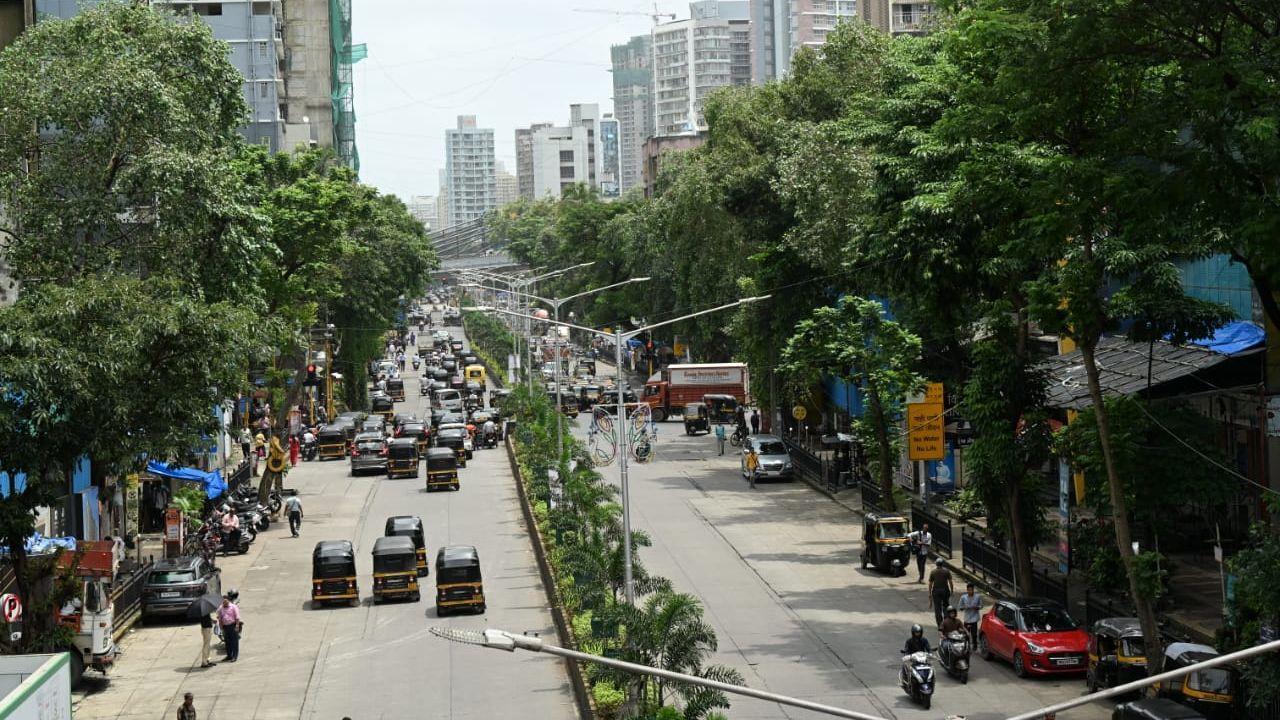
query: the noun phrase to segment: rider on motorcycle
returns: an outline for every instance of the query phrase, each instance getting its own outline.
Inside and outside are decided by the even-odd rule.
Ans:
[[[483,438],[485,446],[491,446],[496,444],[496,424],[491,420],[486,420],[482,427]]]
[[[905,644],[905,654],[908,656],[916,652],[931,652],[931,647],[928,640],[924,637],[923,628],[920,624],[913,624],[911,628],[911,635]]]
[[[941,637],[945,638],[950,633],[959,631],[965,633],[967,639],[968,633],[964,625],[958,618],[957,609],[953,606],[948,605],[945,610],[945,616],[939,628]]]

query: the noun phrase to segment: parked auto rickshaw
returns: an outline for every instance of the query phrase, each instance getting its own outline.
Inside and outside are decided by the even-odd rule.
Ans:
[[[685,405],[683,416],[684,427],[687,435],[693,435],[700,431],[709,433],[711,429],[710,413],[706,404],[701,402],[692,402]]]
[[[387,517],[384,532],[384,536],[390,537],[394,536],[407,537],[413,541],[415,549],[417,572],[419,576],[429,575],[429,564],[427,559],[425,543],[425,535],[422,520],[417,516],[403,515]]]
[[[601,401],[602,390],[600,386],[595,384],[589,384],[580,386],[579,397],[579,405],[581,409],[586,410],[591,409],[596,404]]]
[[[1090,693],[1141,679],[1148,674],[1141,626],[1136,618],[1128,617],[1099,619],[1091,629],[1087,648],[1088,656],[1087,661],[1086,682]]]
[[[442,488],[458,490],[460,486],[458,470],[459,455],[455,449],[445,446],[428,448],[426,455],[427,474],[426,481],[426,489],[429,491]]]
[[[363,421],[360,425],[360,432],[372,432],[385,433],[385,424],[381,416],[373,416]]]
[[[579,415],[579,407],[578,398],[574,395],[565,391],[559,392],[560,400],[560,410],[565,416],[575,418]],[[547,391],[546,395],[549,401],[552,405],[556,404],[557,393],[553,389]]]
[[[910,559],[910,550],[908,543],[909,523],[904,517],[894,514],[868,513],[864,516],[863,547],[860,564],[865,568],[871,565],[884,572],[894,575],[904,575]]]
[[[393,402],[403,402],[405,399],[405,392],[404,383],[402,378],[393,378],[386,381],[386,392],[391,398]]]
[[[317,435],[317,455],[319,459],[343,459],[347,456],[348,440],[346,432],[342,427],[324,426],[319,431]]]
[[[373,597],[375,601],[399,597],[411,597],[415,602],[420,600],[420,592],[418,582],[417,554],[413,539],[399,536],[385,536],[376,539],[372,552],[373,566]]]
[[[324,603],[336,601],[347,601],[354,605],[359,603],[359,594],[354,550],[351,542],[346,540],[319,541],[313,551],[312,586],[312,603]]]
[[[726,394],[707,394],[702,396],[702,402],[706,405],[711,423],[732,423],[739,404],[734,396]]]
[[[370,397],[371,410],[373,414],[377,414],[382,416],[386,422],[390,422],[394,414],[394,400],[388,395],[384,393],[375,393]]]
[[[1199,713],[1195,709],[1167,698],[1145,698],[1121,704],[1115,707],[1112,714],[1112,720],[1205,720],[1205,716]]]
[[[467,460],[466,443],[469,434],[465,428],[446,428],[436,432],[435,444],[437,448],[446,448],[455,453],[458,467],[465,468]]]
[[[363,421],[349,417],[339,417],[327,425],[327,427],[337,429],[343,432],[348,442],[353,441],[356,435],[359,431]]]
[[[1219,666],[1198,670],[1180,678],[1161,682],[1156,685],[1156,694],[1160,697],[1170,698],[1194,709],[1207,718],[1214,720],[1225,720],[1231,717],[1234,709],[1237,680],[1235,671],[1230,667]],[[1175,642],[1166,646],[1163,668],[1166,672],[1216,657],[1220,654],[1214,649],[1206,645],[1182,642]]]
[[[418,478],[419,458],[417,442],[414,438],[394,438],[387,444],[387,469],[386,473],[388,478],[409,477]]]
[[[464,372],[465,378],[469,381],[475,381],[482,387],[486,384],[486,371],[483,365],[476,364],[466,365]]]
[[[480,613],[484,613],[486,608],[480,565],[476,547],[456,545],[439,548],[436,560],[436,583],[437,591],[436,608],[438,616],[457,609],[467,607],[476,609]]]

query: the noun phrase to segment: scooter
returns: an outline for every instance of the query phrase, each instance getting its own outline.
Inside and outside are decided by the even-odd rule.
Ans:
[[[904,657],[901,666],[899,679],[901,688],[916,702],[920,704],[924,709],[929,709],[931,705],[931,698],[934,691],[935,677],[930,654],[922,651],[907,654],[903,648]]]
[[[316,459],[318,451],[318,444],[313,438],[312,440],[303,442],[301,446],[301,456],[304,461],[311,461]]]
[[[967,682],[969,671],[969,662],[971,651],[969,640],[965,633],[954,630],[941,639],[937,654],[940,664],[949,675],[960,680],[962,684]]]

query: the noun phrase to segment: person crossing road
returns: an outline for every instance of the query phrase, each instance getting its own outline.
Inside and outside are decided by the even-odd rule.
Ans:
[[[291,495],[285,500],[284,507],[288,516],[290,529],[293,537],[298,537],[300,533],[300,527],[303,516],[302,504],[296,495]]]

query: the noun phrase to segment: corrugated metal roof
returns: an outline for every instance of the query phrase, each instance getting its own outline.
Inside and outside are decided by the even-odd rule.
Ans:
[[[1104,337],[1099,341],[1095,354],[1104,395],[1131,395],[1144,390],[1194,373],[1222,362],[1228,357],[1198,347],[1180,346],[1161,341],[1152,344],[1135,343],[1122,337]],[[1087,380],[1081,352],[1078,350],[1050,358],[1039,365],[1049,374],[1047,407],[1082,409],[1090,406]],[[1148,383],[1148,364],[1150,360],[1151,379]]]

